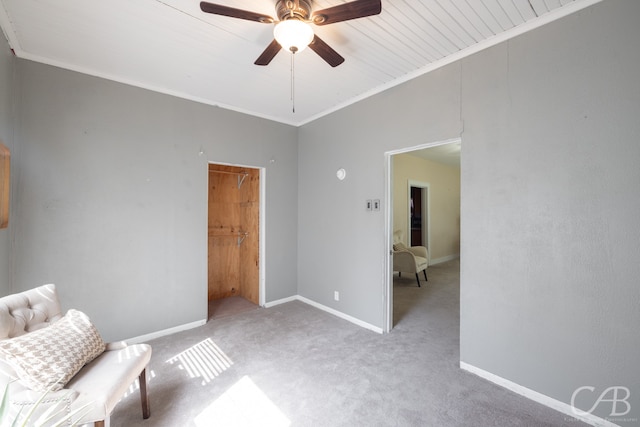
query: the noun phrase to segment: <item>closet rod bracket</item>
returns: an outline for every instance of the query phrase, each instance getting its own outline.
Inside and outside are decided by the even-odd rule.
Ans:
[[[249,233],[247,232],[243,232],[245,233],[238,233],[237,240],[237,244],[239,248],[244,240],[245,240]]]
[[[248,173],[244,172],[240,173],[239,173],[237,178],[238,180],[238,189],[240,189],[245,179],[248,175]]]

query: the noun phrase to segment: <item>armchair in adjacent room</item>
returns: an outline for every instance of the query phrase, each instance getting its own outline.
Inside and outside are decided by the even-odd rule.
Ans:
[[[417,246],[407,247],[403,242],[396,241],[393,245],[393,272],[397,271],[400,276],[402,272],[414,273],[419,287],[421,286],[418,273],[423,272],[426,281],[428,280],[426,272],[428,265],[428,252],[425,246]]]

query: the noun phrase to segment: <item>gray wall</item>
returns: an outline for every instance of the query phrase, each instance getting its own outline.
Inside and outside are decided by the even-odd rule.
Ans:
[[[0,37],[0,141],[13,152],[14,123],[13,116],[13,73],[15,60],[4,37]],[[13,216],[10,214],[9,228],[0,229],[0,295],[5,295],[11,293],[11,276],[10,271],[11,255],[10,236]]]
[[[640,333],[640,286],[640,220],[640,82],[640,24],[640,2],[627,0],[607,1],[465,61],[462,86],[465,127],[462,163],[462,285],[461,360],[567,403],[575,389],[582,386],[596,386],[595,393],[581,393],[583,410],[589,409],[606,387],[622,385],[632,389],[632,415],[640,417]],[[603,417],[610,415],[611,405],[600,404],[595,413]]]
[[[383,261],[385,257],[383,213],[366,213],[363,201],[384,196],[384,151],[462,136],[461,361],[569,404],[575,388],[594,385],[597,394],[577,403],[588,410],[605,387],[620,385],[631,388],[632,417],[640,418],[640,334],[636,331],[640,320],[640,262],[640,191],[640,83],[639,17],[640,1],[613,0],[604,2],[306,125],[299,132],[299,294],[378,326],[383,327]],[[337,182],[334,170],[344,166],[349,174],[344,182]],[[601,403],[594,413],[606,417],[612,409]],[[332,301],[333,289],[341,291],[341,302]]]
[[[299,229],[298,234],[299,256],[299,294],[381,328],[383,323],[384,262],[389,253],[384,248],[384,208],[377,212],[366,212],[365,206],[366,199],[384,199],[384,151],[460,136],[461,131],[459,95],[460,65],[456,64],[433,72],[426,78],[414,80],[304,126],[300,129],[299,146]],[[348,172],[345,181],[337,181],[336,170],[342,167]],[[333,301],[333,290],[340,291],[340,302]]]
[[[15,267],[12,288],[16,291],[51,282],[57,284],[64,309],[75,307],[88,313],[107,341],[137,336],[205,319],[207,314],[207,161],[266,167],[266,302],[296,294],[296,254],[297,190],[297,130],[292,127],[28,61],[18,60],[19,88],[17,140],[20,148],[14,159],[14,187]]]

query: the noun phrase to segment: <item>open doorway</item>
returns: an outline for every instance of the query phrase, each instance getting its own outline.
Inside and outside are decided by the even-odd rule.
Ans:
[[[459,258],[460,250],[460,158],[461,138],[455,138],[450,140],[435,142],[393,151],[385,153],[386,168],[385,209],[385,239],[388,255],[385,270],[385,332],[394,328],[394,288],[393,245],[398,239],[407,246],[413,246],[412,227],[420,223],[420,235],[416,237],[422,240],[422,246],[428,247],[429,266]],[[416,203],[419,203],[419,220],[416,214]]]
[[[254,309],[263,303],[262,258],[262,227],[261,214],[263,202],[261,181],[262,169],[242,166],[211,163],[208,168],[208,319],[213,319]]]

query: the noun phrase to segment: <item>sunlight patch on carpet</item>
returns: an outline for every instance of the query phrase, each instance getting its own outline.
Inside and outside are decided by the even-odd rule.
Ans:
[[[248,376],[244,376],[221,396],[203,410],[194,420],[196,427],[203,427],[222,426],[229,427],[289,427],[292,423],[282,412],[257,386]]]
[[[195,345],[167,360],[166,363],[175,365],[180,369],[186,371],[190,378],[202,378],[201,385],[206,385],[223,372],[233,365],[232,360],[209,338]]]

